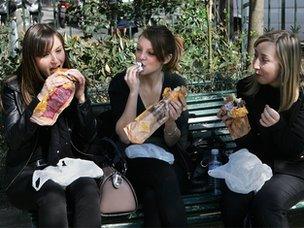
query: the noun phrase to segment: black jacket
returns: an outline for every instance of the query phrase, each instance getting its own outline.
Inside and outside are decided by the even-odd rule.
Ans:
[[[41,126],[29,121],[33,111],[39,102],[38,98],[34,98],[28,106],[25,106],[22,100],[19,83],[16,76],[13,78],[5,82],[2,89],[2,99],[4,119],[4,132],[5,140],[9,148],[6,158],[7,178],[7,184],[10,184],[15,177],[20,173],[25,166],[39,159],[45,159],[48,165],[55,165],[62,157],[78,157],[70,141],[81,149],[85,144],[90,142],[96,134],[96,121],[93,115],[89,99],[83,104],[78,104],[75,98],[70,105],[59,117],[53,126]]]
[[[108,92],[110,97],[110,101],[113,114],[114,123],[116,123],[122,115],[124,111],[128,99],[129,93],[129,88],[127,84],[124,79],[125,72],[121,72],[114,77],[110,83]],[[179,75],[174,73],[164,72],[164,79],[162,87],[162,92],[166,87],[170,87],[173,91],[173,89],[178,86],[186,86],[186,80]],[[188,129],[188,109],[187,111],[182,112],[181,116],[176,120],[177,125],[181,132],[181,137],[179,141],[184,147],[187,143]],[[169,151],[170,151],[166,144],[164,140],[163,131],[165,126],[163,125],[153,133],[144,143],[150,143],[155,144]],[[138,96],[137,109],[137,116],[141,114],[146,109],[142,101],[140,96]]]
[[[304,96],[303,91],[300,91],[300,95],[297,101],[287,110],[280,113],[280,121],[270,127],[263,127],[259,122],[261,115],[266,104],[278,111],[280,100],[280,90],[267,85],[261,85],[258,93],[253,96],[246,96],[245,93],[247,90],[246,83],[251,78],[245,78],[237,83],[237,96],[241,97],[245,100],[247,108],[249,112],[248,116],[251,127],[249,134],[237,140],[236,141],[240,148],[247,148],[261,159],[265,163],[271,166],[274,173],[282,173],[304,178]]]

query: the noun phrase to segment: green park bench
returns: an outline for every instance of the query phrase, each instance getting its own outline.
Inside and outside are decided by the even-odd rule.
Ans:
[[[212,137],[217,137],[225,144],[221,151],[228,155],[233,152],[235,148],[235,144],[229,135],[228,131],[224,124],[216,117],[216,113],[223,104],[224,100],[223,98],[236,91],[231,90],[206,93],[188,94],[187,101],[189,113],[189,138],[191,138],[191,142],[198,142],[200,147],[209,152],[213,146],[207,139],[212,131]],[[219,202],[220,196],[215,196],[210,190],[207,191],[183,194],[183,199],[186,209],[187,217],[189,226],[210,227],[213,225],[217,227],[222,226],[221,220],[221,216],[219,208]],[[138,209],[137,211],[128,215],[102,218],[102,227],[140,227],[143,221],[143,214],[141,209]],[[113,125],[109,119],[111,116],[111,109],[109,103],[103,104],[92,104],[93,111],[95,115],[104,120],[106,127],[101,129],[105,131],[107,136],[114,132]],[[304,212],[304,200],[290,209],[289,214],[291,219],[298,214],[301,218]],[[31,216],[34,228],[37,223],[37,217]]]
[[[210,151],[213,147],[207,139],[206,141],[206,137],[210,137],[210,132],[212,132],[212,136],[219,137],[224,144],[224,147],[220,150],[228,155],[234,151],[236,145],[231,138],[227,129],[221,120],[218,119],[216,115],[219,109],[223,105],[224,97],[236,91],[233,90],[228,90],[224,91],[221,91],[205,93],[189,94],[187,98],[187,102],[189,113],[189,136],[192,142],[199,142],[199,145],[206,151]],[[221,225],[221,216],[219,208],[219,200],[220,196],[215,196],[210,190],[199,193],[186,194],[182,196],[186,208],[188,223],[191,226],[209,227],[213,224]],[[137,212],[128,215],[113,217],[102,217],[102,227],[139,227],[142,223],[143,214],[140,208]],[[102,113],[108,113],[107,119],[111,112],[109,104],[93,104],[93,112],[98,116],[102,116]],[[292,219],[292,216],[300,213],[300,217],[304,212],[304,201],[303,201],[292,207],[289,213]]]
[[[212,131],[216,136],[221,138],[225,143],[225,153],[231,153],[235,145],[229,135],[228,131],[223,123],[216,116],[219,109],[223,104],[224,99],[223,98],[235,91],[230,90],[228,91],[222,91],[207,93],[189,94],[187,98],[187,104],[189,112],[189,133],[192,141],[199,142],[200,146],[205,150],[211,150],[212,145],[208,145],[208,141],[204,139]],[[219,197],[214,195],[210,192],[204,192],[202,193],[196,193],[184,195],[183,200],[186,207],[188,222],[190,225],[211,223],[220,221],[219,202]],[[142,225],[143,212],[139,209],[138,211],[125,216],[105,217],[102,218],[103,227],[134,227]],[[106,123],[111,114],[110,105],[106,103],[107,104],[92,104],[94,114],[104,119]],[[105,135],[111,135],[112,132],[106,132]]]

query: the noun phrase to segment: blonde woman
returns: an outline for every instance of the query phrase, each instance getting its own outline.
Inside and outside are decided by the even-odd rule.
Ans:
[[[224,223],[227,227],[243,227],[245,216],[253,227],[288,227],[287,210],[295,204],[304,198],[304,99],[303,90],[300,86],[301,74],[301,50],[298,38],[292,33],[285,31],[274,31],[265,34],[258,38],[254,45],[255,52],[253,63],[255,74],[240,81],[237,85],[237,95],[245,100],[249,112],[248,116],[251,129],[248,133],[243,130],[247,128],[231,129],[240,136],[235,141],[240,148],[247,148],[261,159],[263,163],[267,163],[272,168],[273,176],[257,193],[242,194],[234,193],[227,189],[223,196],[222,212]],[[222,117],[228,127],[233,128],[235,127],[227,116]]]

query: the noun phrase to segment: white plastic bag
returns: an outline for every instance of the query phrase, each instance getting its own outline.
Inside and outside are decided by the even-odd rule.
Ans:
[[[57,183],[63,187],[70,185],[73,181],[81,177],[85,177],[98,178],[103,176],[103,172],[101,168],[97,166],[94,162],[86,160],[69,158],[60,159],[56,166],[48,166],[42,170],[38,170],[34,171],[32,179],[32,184],[33,188],[37,191],[41,188],[46,181],[50,179]]]
[[[208,171],[209,175],[215,178],[220,178],[224,179],[227,185],[230,190],[239,193],[246,194],[252,191],[258,192],[266,181],[272,177],[272,172],[271,168],[267,165],[262,163],[257,156],[251,153],[246,149],[242,149],[234,153],[229,156],[229,162],[224,165]]]

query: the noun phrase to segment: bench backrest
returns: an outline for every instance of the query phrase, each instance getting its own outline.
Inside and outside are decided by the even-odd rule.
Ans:
[[[189,127],[190,137],[192,137],[191,141],[195,143],[199,143],[201,147],[205,147],[205,149],[211,149],[210,147],[214,145],[210,144],[211,143],[204,140],[211,136],[219,138],[223,142],[224,146],[225,153],[231,153],[236,146],[231,137],[226,127],[222,121],[217,117],[217,113],[224,102],[225,97],[235,92],[235,90],[227,90],[225,91],[220,91],[207,93],[189,94],[187,98],[187,101],[189,113]]]
[[[235,147],[235,144],[232,140],[227,129],[221,120],[217,118],[216,114],[224,102],[224,98],[230,94],[234,93],[234,90],[227,90],[225,91],[221,91],[206,93],[189,94],[187,97],[187,102],[189,113],[189,135],[191,139],[191,142],[195,142],[199,143],[201,147],[205,147],[205,149],[210,149],[210,142],[205,141],[206,138],[210,137],[210,133],[219,138],[225,145],[225,152],[228,153],[232,152]],[[112,135],[114,130],[114,124],[111,120],[111,108],[109,103],[105,103],[101,104],[93,104],[92,107],[94,114],[103,120],[103,124],[102,127],[105,135]]]

